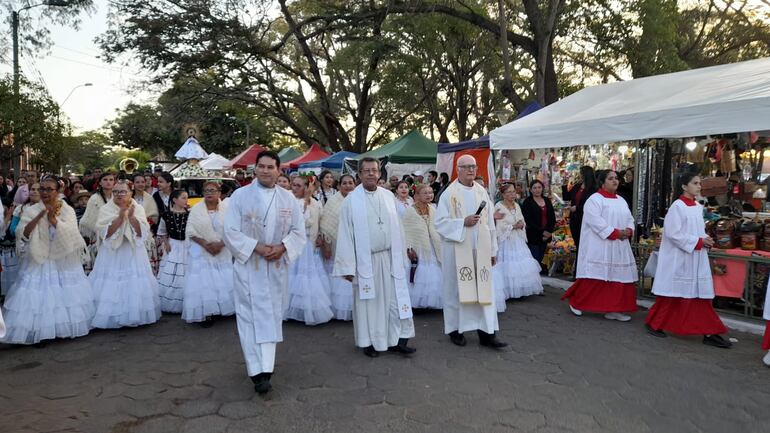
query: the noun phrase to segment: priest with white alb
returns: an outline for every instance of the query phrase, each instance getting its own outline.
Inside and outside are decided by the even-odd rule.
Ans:
[[[262,395],[271,389],[270,379],[274,370],[276,343],[283,341],[282,323],[287,293],[289,263],[298,257],[306,243],[304,218],[297,201],[290,192],[275,185],[279,175],[280,159],[274,152],[263,151],[256,158],[256,176],[258,181],[236,190],[228,201],[229,205],[224,220],[224,241],[234,258],[234,292],[237,327],[248,374],[254,383],[256,392]]]
[[[435,220],[436,230],[442,238],[444,299],[444,327],[452,342],[459,346],[467,345],[463,332],[477,330],[481,345],[496,349],[505,348],[508,344],[498,340],[495,334],[499,327],[493,292],[492,268],[496,263],[497,242],[492,210],[495,206],[484,187],[474,181],[478,167],[474,158],[469,155],[462,155],[457,162],[458,178],[441,194]]]
[[[333,275],[342,277],[352,282],[354,291],[353,320],[356,346],[364,348],[364,354],[370,357],[378,357],[379,353],[388,350],[408,356],[417,350],[407,346],[408,339],[415,335],[411,305],[406,276],[406,250],[403,234],[392,193],[376,185],[380,175],[379,160],[364,157],[359,163],[359,173],[362,183],[348,195],[342,206],[337,237],[336,254]]]

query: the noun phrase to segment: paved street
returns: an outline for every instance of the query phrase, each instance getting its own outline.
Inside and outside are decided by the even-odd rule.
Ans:
[[[631,323],[609,322],[598,317],[574,318],[557,298],[561,292],[550,288],[546,296],[508,303],[508,311],[501,316],[502,337],[511,344],[510,350],[498,353],[478,347],[476,335],[468,335],[469,345],[463,348],[453,346],[443,334],[440,312],[421,313],[415,317],[417,354],[409,360],[390,354],[372,360],[352,347],[352,324],[336,322],[313,328],[293,323],[284,325],[286,341],[279,346],[274,391],[266,397],[256,397],[243,365],[233,317],[206,329],[185,324],[176,316],[165,316],[160,323],[147,327],[107,332],[99,331],[78,340],[52,342],[42,348],[0,346],[0,431],[7,432],[297,432],[486,432],[519,431],[554,432],[770,432],[770,370],[761,366],[758,336],[732,334],[741,341],[730,351],[703,346],[698,339],[656,339],[643,332],[643,312],[637,313]]]

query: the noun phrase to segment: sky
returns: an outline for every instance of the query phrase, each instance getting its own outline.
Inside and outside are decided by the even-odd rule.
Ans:
[[[118,64],[108,64],[99,59],[100,50],[93,40],[107,29],[107,0],[95,0],[97,11],[90,16],[82,15],[82,22],[79,30],[60,26],[51,26],[51,37],[54,42],[49,53],[42,52],[37,58],[25,54],[21,46],[20,66],[24,74],[31,80],[45,84],[52,98],[60,104],[63,112],[68,116],[76,132],[99,129],[103,127],[107,121],[116,117],[116,110],[124,107],[128,102],[151,103],[158,96],[144,91],[137,91],[137,78],[146,78],[149,74],[143,73],[137,61],[128,60],[129,66]],[[3,61],[0,65],[0,73],[4,74],[12,72],[12,66]],[[74,87],[91,82],[91,87],[79,87],[66,99]],[[23,12],[22,19],[28,14],[35,13],[35,9]]]

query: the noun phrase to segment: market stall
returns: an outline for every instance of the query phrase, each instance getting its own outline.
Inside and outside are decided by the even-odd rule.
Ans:
[[[293,171],[298,169],[300,165],[304,163],[313,162],[330,156],[330,154],[322,150],[319,144],[313,143],[307,152],[296,158],[292,160],[284,162],[280,165],[283,170],[289,170]]]
[[[311,171],[319,175],[323,170],[330,170],[338,173],[341,172],[346,158],[353,158],[357,156],[357,153],[346,151],[341,151],[324,158],[310,162],[303,163],[299,165],[298,170],[302,172],[307,172]]]
[[[257,144],[252,144],[252,145],[232,159],[226,165],[227,168],[240,169],[244,169],[251,165],[254,165],[256,162],[256,156],[261,152],[266,149]]]
[[[738,305],[752,316],[761,306],[757,300],[764,297],[764,289],[756,290],[755,278],[766,281],[768,270],[762,270],[765,246],[770,252],[770,232],[764,229],[770,221],[768,198],[768,174],[764,161],[770,158],[770,150],[767,130],[770,125],[770,58],[761,59],[601,85],[584,89],[529,116],[492,131],[490,136],[492,149],[525,150],[543,149],[543,153],[560,153],[567,166],[573,161],[559,149],[567,148],[585,152],[585,146],[602,146],[595,152],[597,159],[617,151],[621,165],[630,151],[635,174],[633,212],[644,234],[651,235],[649,240],[643,240],[637,251],[654,250],[655,238],[661,233],[657,225],[677,193],[674,174],[686,165],[701,172],[704,188],[702,194],[708,202],[708,218],[715,218],[709,229],[721,249],[714,249],[712,260],[718,297],[738,299],[726,302],[731,307]],[[742,281],[734,267],[725,261],[740,261],[746,270]],[[640,252],[640,269],[646,257]],[[547,158],[549,167],[554,158]]]
[[[294,148],[290,147],[282,149],[278,152],[279,159],[284,162],[293,160],[301,156],[303,154]]]
[[[346,158],[344,172],[357,172],[357,162],[364,157],[371,157],[382,161],[388,176],[392,175],[401,176],[405,174],[410,174],[418,170],[425,172],[434,168],[436,163],[437,143],[427,138],[419,130],[412,130],[392,142],[375,149],[352,158]]]

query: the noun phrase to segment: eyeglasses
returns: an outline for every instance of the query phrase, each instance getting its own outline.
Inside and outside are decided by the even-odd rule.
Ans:
[[[475,170],[479,167],[476,165],[459,165],[458,168],[468,170]]]
[[[123,190],[116,190],[118,191],[113,190],[113,194],[117,196],[129,195],[129,191]]]
[[[220,192],[219,190],[215,189],[207,189],[203,191],[205,195],[206,194],[214,194]]]

